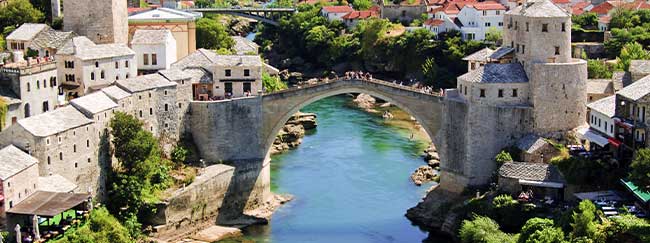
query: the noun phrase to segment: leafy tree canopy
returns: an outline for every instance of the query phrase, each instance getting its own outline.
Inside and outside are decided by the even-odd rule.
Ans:
[[[24,23],[38,23],[44,21],[44,14],[33,6],[28,0],[13,0],[8,2],[5,6],[0,6],[0,28],[3,29],[9,26],[18,26]]]
[[[629,178],[632,182],[640,188],[646,191],[650,191],[650,149],[639,149],[637,152],[635,157],[630,167],[631,170]]]
[[[228,33],[225,27],[217,20],[213,18],[208,17],[199,19],[196,24],[197,46],[196,47],[217,50],[221,48],[231,50],[235,43]]]

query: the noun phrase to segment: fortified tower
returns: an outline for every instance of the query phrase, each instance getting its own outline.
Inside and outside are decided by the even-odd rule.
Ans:
[[[97,44],[118,43],[127,44],[128,38],[128,23],[127,0],[76,0],[72,1],[64,1],[64,31],[72,31],[76,33],[87,37]]]
[[[514,49],[514,61],[521,63],[529,79],[530,95],[530,102],[534,108],[534,131],[543,134],[551,132],[561,132],[570,130],[583,124],[586,111],[587,93],[586,95],[587,65],[585,61],[571,58],[571,14],[547,0],[528,1],[505,14],[504,19],[507,24],[504,35],[504,44]]]

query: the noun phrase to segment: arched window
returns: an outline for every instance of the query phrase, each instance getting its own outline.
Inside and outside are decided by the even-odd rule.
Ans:
[[[47,88],[47,80],[43,80],[43,87],[46,88]]]
[[[27,84],[27,92],[30,92],[31,91],[31,87],[29,81]]]
[[[47,158],[47,164],[50,165],[51,163],[51,159],[49,155]]]
[[[60,160],[63,160],[63,153],[61,152],[60,151],[59,156]]]
[[[100,74],[100,78],[103,79],[105,79],[105,73],[103,69]]]
[[[99,63],[97,62],[95,62],[95,67],[99,67]]]
[[[44,101],[42,104],[42,110],[44,114],[45,112],[49,111],[49,103],[48,101]]]
[[[73,144],[73,152],[76,153],[77,152],[76,145],[77,144]]]
[[[37,87],[37,89],[40,89],[40,81],[38,80],[36,81]]]
[[[164,107],[165,111],[168,111],[168,104],[166,104],[164,105],[165,109]]]
[[[95,75],[93,71],[91,74],[91,80],[95,80]]]
[[[24,106],[24,117],[27,118],[31,116],[30,109],[30,104],[28,103],[27,102]]]

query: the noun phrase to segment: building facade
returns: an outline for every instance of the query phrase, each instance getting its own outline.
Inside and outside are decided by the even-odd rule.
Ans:
[[[170,30],[162,29],[160,30],[136,30],[136,31],[130,43],[131,44],[131,48],[135,53],[139,73],[151,73],[160,70],[169,69],[172,63],[176,62],[177,54],[177,47],[176,42]]]
[[[165,8],[158,8],[132,14],[128,17],[129,39],[131,40],[138,29],[153,30],[166,29],[171,31],[173,36],[176,41],[177,49],[177,59],[181,59],[196,50],[196,21],[203,16],[199,13],[191,13],[173,9]]]

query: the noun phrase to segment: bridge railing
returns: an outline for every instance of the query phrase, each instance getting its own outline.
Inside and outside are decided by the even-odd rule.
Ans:
[[[315,87],[330,83],[349,80],[353,80],[366,82],[378,84],[382,85],[401,89],[410,91],[429,95],[434,96],[443,96],[442,92],[426,92],[425,90],[413,87],[386,81],[374,78],[366,79],[355,79],[341,78],[339,79],[324,80],[313,83],[295,86],[287,89],[271,92],[265,92],[262,94],[276,94],[285,93],[307,88]]]

